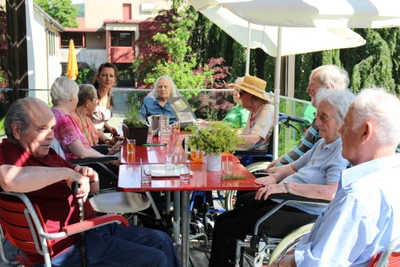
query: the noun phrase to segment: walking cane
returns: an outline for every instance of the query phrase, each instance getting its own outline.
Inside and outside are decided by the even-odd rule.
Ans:
[[[81,267],[85,267],[87,266],[86,257],[86,250],[84,238],[84,232],[81,232],[81,244],[80,248],[81,260]],[[79,213],[81,223],[83,220],[84,222],[84,210],[82,197],[77,199],[79,207]],[[79,185],[77,182],[73,182],[72,185],[72,191],[74,196],[76,195],[79,187]]]

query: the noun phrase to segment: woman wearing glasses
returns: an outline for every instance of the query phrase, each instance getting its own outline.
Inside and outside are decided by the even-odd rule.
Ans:
[[[274,199],[273,194],[286,193],[310,198],[332,200],[336,192],[341,173],[349,163],[342,156],[342,142],[339,130],[349,107],[355,97],[350,91],[320,90],[316,98],[317,110],[316,121],[321,139],[307,152],[296,161],[287,165],[271,168],[269,172],[269,176],[256,179],[256,183],[262,186],[257,192],[245,194],[239,198],[235,206],[235,210],[221,214],[217,219],[214,227],[210,266],[227,266],[234,257],[236,239],[244,239],[246,235],[251,233],[256,221],[275,207],[277,203]],[[304,214],[304,218],[297,215],[293,220],[274,221],[272,216],[263,226],[269,236],[272,233],[280,237],[287,235],[290,231],[312,221],[323,211],[324,207],[308,204],[292,203],[285,206],[280,210]],[[288,232],[282,229],[290,230]]]
[[[98,131],[93,124],[90,118],[91,118],[97,105],[99,101],[97,97],[97,92],[93,85],[89,84],[79,84],[78,103],[76,109],[69,115],[75,123],[79,128],[85,137],[91,147],[99,144],[99,136]],[[116,147],[114,149],[113,145],[123,137],[116,136],[109,142],[107,144],[108,147],[113,149],[109,151],[113,153],[108,152],[104,154],[114,154],[120,150]],[[103,151],[101,151],[104,155]]]

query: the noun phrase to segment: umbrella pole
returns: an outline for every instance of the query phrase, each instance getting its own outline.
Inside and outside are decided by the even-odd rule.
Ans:
[[[279,126],[278,122],[279,116],[280,92],[280,82],[281,60],[281,48],[282,32],[282,28],[278,26],[277,52],[275,68],[275,76],[274,80],[275,88],[274,92],[275,102],[274,116],[275,122],[273,140],[273,158],[274,160],[278,158],[278,153],[279,131]]]
[[[246,76],[249,75],[250,58],[250,50],[251,34],[251,24],[252,23],[248,22],[248,39],[246,53],[246,65],[245,74]]]

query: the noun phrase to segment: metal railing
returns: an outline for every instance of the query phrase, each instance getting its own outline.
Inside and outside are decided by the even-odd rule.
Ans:
[[[141,93],[141,94],[150,92],[152,89],[119,88],[118,88],[114,88],[113,91],[115,106],[113,114],[116,120],[111,121],[117,124],[119,124],[125,115],[127,108],[129,95],[137,93]],[[286,128],[282,127],[280,130],[279,151],[280,155],[292,149],[299,141],[304,130],[302,125],[297,125],[299,132],[291,128]],[[280,103],[279,112],[287,114],[302,117],[304,109],[311,102],[282,96],[280,98]],[[186,95],[191,95],[189,93],[201,94],[224,93],[226,94],[226,98],[232,99],[233,89],[179,89],[179,91]],[[20,92],[26,92],[26,95],[40,98],[51,106],[50,89],[21,89]],[[0,92],[4,93],[7,101],[7,96],[11,95],[12,89],[8,88],[0,88]],[[7,106],[6,102],[2,103],[3,107],[0,111],[0,118],[4,118],[6,110],[4,106]],[[0,123],[0,134],[4,134],[3,123]],[[192,100],[188,97],[189,102]],[[193,108],[196,109],[195,105]]]

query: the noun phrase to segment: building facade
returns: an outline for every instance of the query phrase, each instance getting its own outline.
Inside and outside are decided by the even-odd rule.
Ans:
[[[147,19],[157,15],[158,10],[167,9],[171,7],[172,1],[158,0],[142,0],[138,1],[130,0],[85,0],[84,17],[78,18],[79,28],[65,28],[61,35],[61,39],[60,62],[65,66],[68,58],[68,46],[70,38],[74,40],[76,53],[80,68],[89,67],[93,70],[97,69],[99,65],[105,62],[110,62],[116,65],[119,71],[118,80],[118,86],[125,86],[134,87],[134,78],[130,68],[134,59],[139,53],[139,49],[133,45],[133,42],[139,38],[140,33],[139,24]]]

